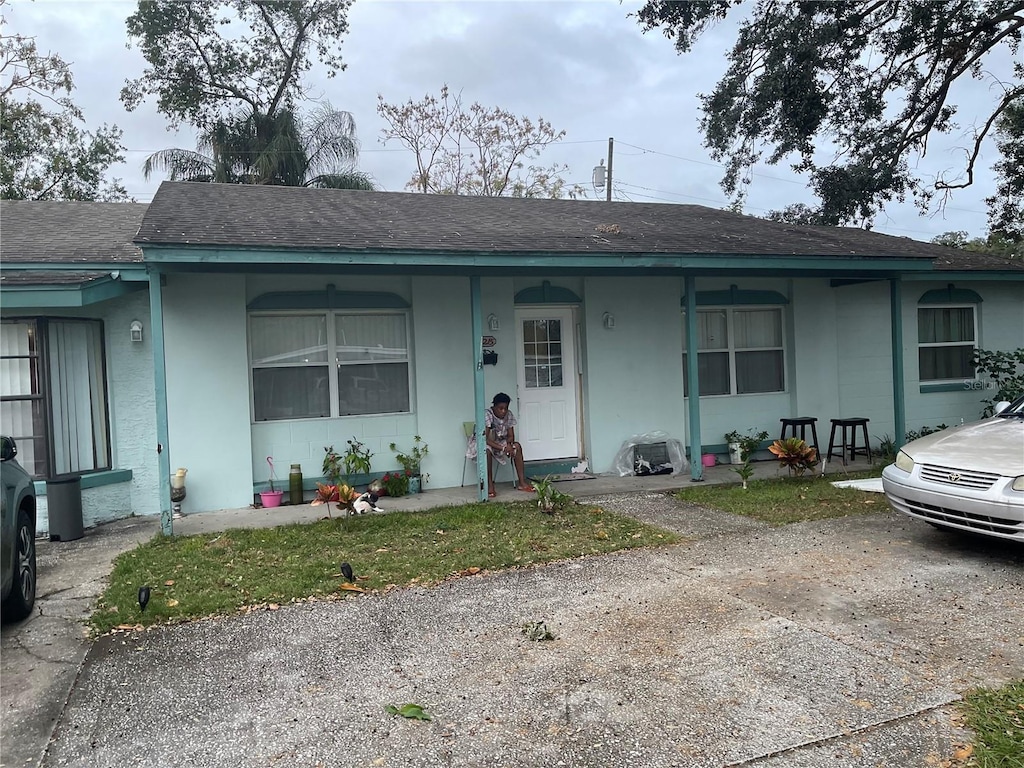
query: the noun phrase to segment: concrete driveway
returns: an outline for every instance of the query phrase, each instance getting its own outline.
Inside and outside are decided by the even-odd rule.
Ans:
[[[997,685],[1024,675],[1024,548],[943,533],[883,510],[874,515],[771,529],[742,518],[685,505],[661,494],[598,498],[606,507],[641,517],[691,537],[685,544],[458,579],[430,589],[407,589],[335,603],[312,603],[104,638],[92,645],[42,762],[46,766],[719,766],[936,766],[969,736],[958,729],[953,702],[972,685]],[[430,723],[391,717],[384,704],[420,703],[434,716]],[[535,643],[520,632],[524,622],[544,620],[557,639]],[[4,692],[5,745],[9,711]]]

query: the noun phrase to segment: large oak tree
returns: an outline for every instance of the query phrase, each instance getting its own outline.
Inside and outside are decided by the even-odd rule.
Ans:
[[[830,2],[711,0],[684,2],[648,0],[637,15],[644,32],[660,27],[681,53],[687,53],[704,32],[733,13],[742,14],[726,73],[711,93],[702,95],[704,115],[700,126],[711,155],[727,164],[722,186],[729,195],[740,195],[750,167],[763,159],[772,164],[788,159],[796,170],[807,175],[821,205],[814,213],[817,223],[868,223],[888,200],[913,197],[924,208],[953,191],[971,185],[982,170],[983,152],[999,127],[1004,161],[994,166],[1000,182],[999,201],[990,201],[992,230],[1007,231],[1020,215],[1024,165],[1011,157],[1023,138],[1019,110],[1024,101],[1024,67],[1018,55],[1024,23],[1024,2],[1017,0],[869,0]],[[919,175],[916,162],[937,134],[952,134],[963,140],[962,165],[930,179]],[[957,102],[967,88],[988,101],[981,114],[963,113]],[[1011,72],[998,80],[992,73],[999,57],[1009,58]]]
[[[157,108],[175,127],[184,122],[203,130],[243,110],[260,115],[273,115],[305,95],[303,76],[313,67],[313,53],[325,67],[329,78],[344,68],[340,54],[341,41],[348,28],[347,12],[352,0],[142,0],[127,21],[129,44],[138,46],[148,65],[141,76],[127,82],[120,95],[129,112],[150,96],[156,96]]]

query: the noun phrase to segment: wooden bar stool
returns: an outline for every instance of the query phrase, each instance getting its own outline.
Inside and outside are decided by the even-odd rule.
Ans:
[[[841,430],[840,457],[845,467],[846,462],[847,446],[849,450],[849,457],[851,461],[855,460],[857,453],[865,455],[870,463],[872,458],[867,426],[869,418],[849,418],[831,419],[831,431],[827,459],[832,459],[837,429]],[[857,446],[857,430],[859,426],[862,430],[864,445],[860,447]]]
[[[817,419],[814,417],[794,417],[792,418],[781,418],[782,428],[780,439],[786,439],[787,435],[787,429],[790,433],[789,437],[797,437],[797,427],[799,427],[799,438],[807,444],[806,435],[806,429],[809,425],[812,435],[812,442],[811,444],[820,458],[820,449],[817,441],[816,428],[816,423]]]

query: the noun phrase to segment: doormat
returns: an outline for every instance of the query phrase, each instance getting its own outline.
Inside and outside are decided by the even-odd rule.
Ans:
[[[577,480],[596,479],[598,476],[588,473],[566,473],[562,474],[556,474],[544,476],[536,476],[531,478],[532,481],[542,481],[546,478],[553,482],[573,481]]]

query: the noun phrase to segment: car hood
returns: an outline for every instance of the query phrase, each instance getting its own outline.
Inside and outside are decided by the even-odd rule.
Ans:
[[[933,464],[947,467],[997,473],[1001,475],[1015,477],[1024,474],[1024,419],[1017,417],[995,417],[944,430],[926,436],[905,445],[902,450],[917,463]]]

